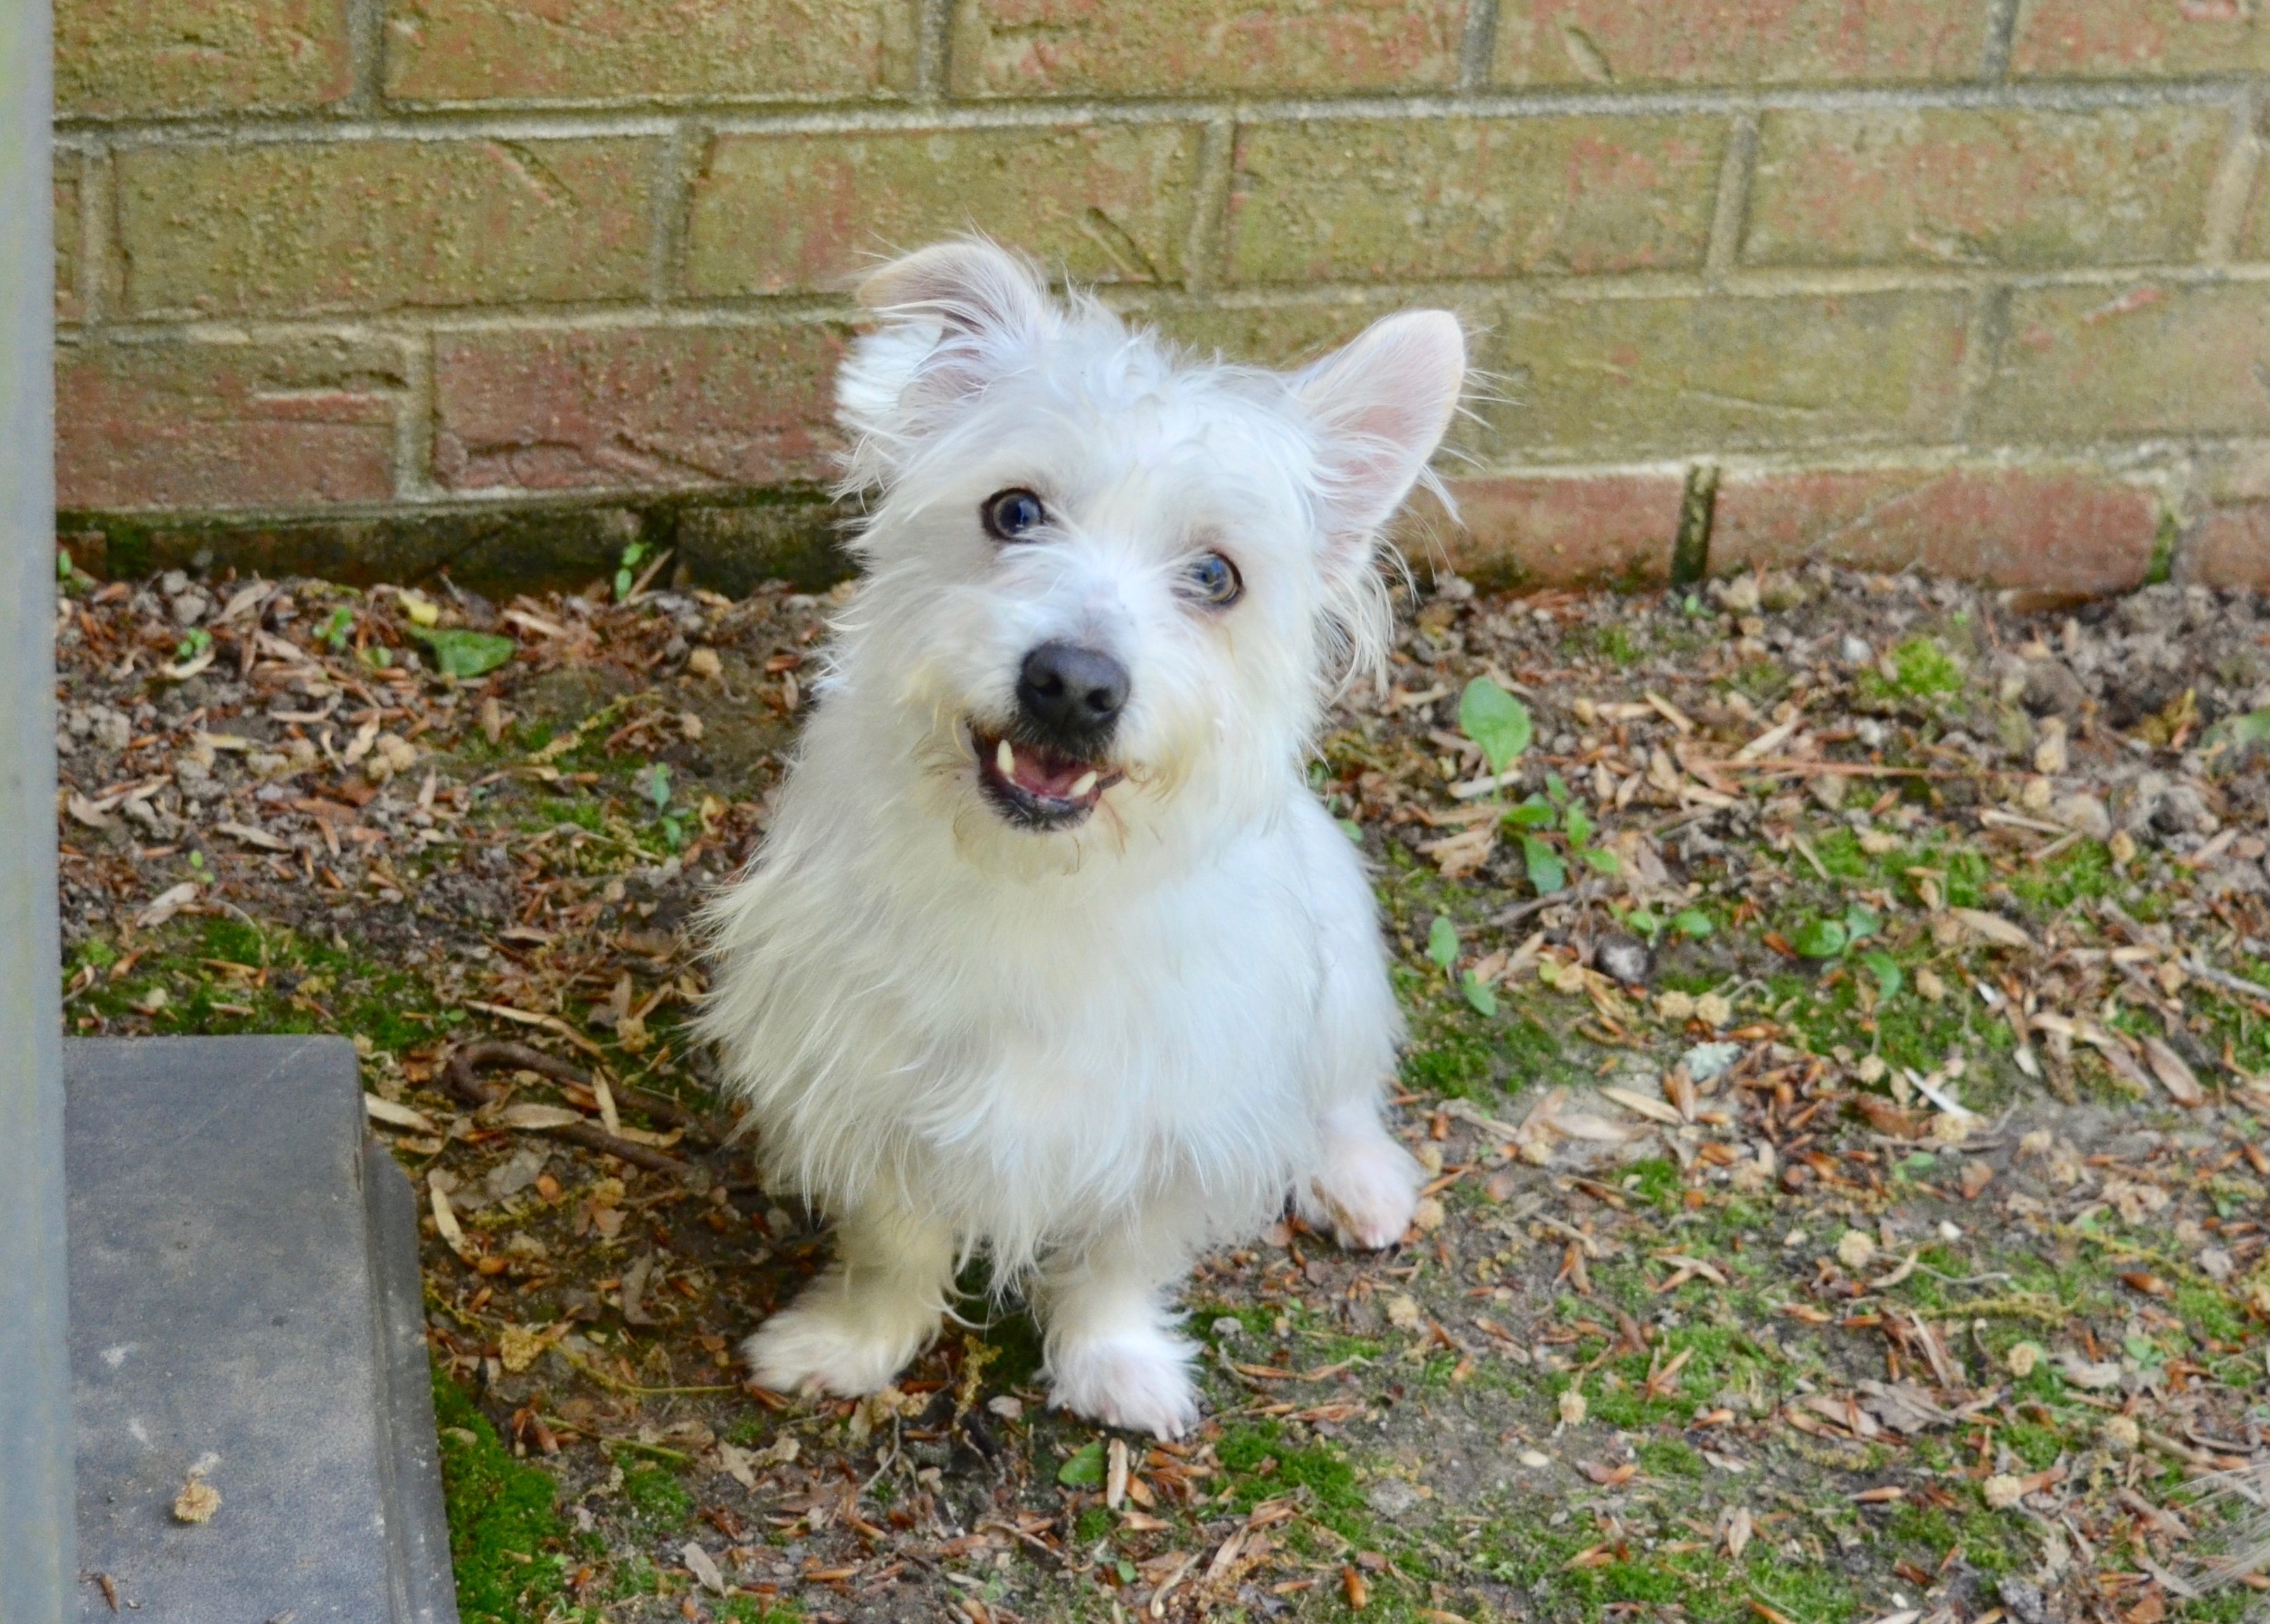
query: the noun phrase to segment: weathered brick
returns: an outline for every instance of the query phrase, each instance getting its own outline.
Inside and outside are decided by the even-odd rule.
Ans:
[[[2270,594],[2270,501],[2218,509],[2205,516],[2183,550],[2177,572],[2185,582],[2219,587],[2245,587]]]
[[[401,0],[387,21],[386,85],[389,97],[422,102],[559,101],[703,96],[750,98],[831,96],[912,88],[916,19],[911,0],[697,0],[662,6],[647,0]]]
[[[345,98],[352,87],[346,0],[60,0],[55,6],[55,92],[57,114],[68,117],[108,117],[317,108]]]
[[[1710,546],[1712,567],[1786,567],[1814,560],[1887,573],[1910,569],[1980,581],[1994,586],[2091,595],[2125,590],[2141,583],[2152,559],[2159,520],[2154,493],[2119,482],[2096,468],[1940,468],[1726,471],[1718,490]]]
[[[2243,257],[2258,261],[2270,256],[2270,166],[2258,165],[2253,191],[2247,204],[2247,212],[2242,222],[2240,253]]]
[[[2219,108],[2107,108],[2088,112],[1962,108],[1769,112],[1762,124],[1755,185],[1741,257],[1750,264],[1830,265],[1872,263],[2001,264],[2137,263],[2192,257],[2200,241],[2207,190],[2229,119]]]
[[[1985,43],[1987,7],[1935,0],[1895,0],[1861,4],[1850,0],[1719,0],[1682,7],[1673,26],[1660,5],[1643,0],[1505,0],[1497,24],[1495,78],[1505,85],[1835,83],[1854,81],[1945,81],[1975,77]]]
[[[2270,26],[2259,6],[2238,0],[2022,0],[2012,48],[2012,69],[2020,75],[2066,77],[2127,77],[2259,72],[2270,67]]]
[[[1239,131],[1230,209],[1230,270],[1245,283],[1603,272],[1699,266],[1705,252],[1725,126],[1705,116],[1588,116],[1248,124]]]
[[[1953,429],[1970,298],[1957,293],[1888,292],[1837,295],[1576,300],[1539,297],[1510,303],[1487,337],[1481,361],[1495,380],[1477,407],[1489,430],[1474,449],[1487,459],[1603,461],[1626,456],[1935,440]]]
[[[1684,478],[1675,471],[1645,469],[1572,474],[1453,478],[1447,482],[1460,513],[1458,523],[1450,522],[1433,501],[1421,498],[1398,530],[1405,552],[1421,576],[1437,559],[1485,588],[1660,584],[1667,574],[1680,507]]]
[[[57,352],[57,506],[68,509],[119,511],[241,509],[388,501],[394,493],[391,463],[396,419],[405,385],[402,354],[394,344],[340,338],[284,344],[65,345]]]
[[[55,315],[57,321],[76,321],[85,314],[85,292],[82,286],[80,259],[81,227],[80,204],[83,166],[77,153],[59,152],[55,155],[52,189],[53,206]]]
[[[2020,289],[2014,294],[1998,361],[1974,419],[1979,436],[2006,441],[2079,441],[2143,435],[2270,433],[2270,307],[2263,287],[2249,284],[2167,285],[2144,281],[2124,287],[2088,286]]]
[[[116,159],[125,306],[133,315],[328,312],[490,302],[582,300],[638,297],[649,285],[648,200],[655,167],[655,143],[622,138],[523,142],[372,140],[330,144],[130,149]]]
[[[1188,126],[1116,126],[841,135],[724,136],[714,140],[694,191],[687,272],[693,292],[711,296],[838,288],[886,254],[973,228],[991,234],[1086,281],[1178,280],[1191,215],[1198,134]]]
[[[691,508],[679,515],[675,532],[680,558],[700,582],[735,597],[745,596],[770,580],[788,580],[802,591],[820,592],[856,573],[856,565],[843,545],[847,523],[857,515],[818,493],[735,506]]]
[[[808,325],[483,331],[441,336],[434,347],[434,478],[450,489],[539,491],[753,486],[827,478],[838,441],[832,425],[831,377],[842,337],[835,329]]]
[[[1465,0],[1269,0],[1231,5],[1218,0],[1162,0],[1139,5],[1099,5],[1093,0],[975,0],[959,9],[953,57],[954,89],[968,95],[1124,95],[1314,92],[1442,88],[1456,83],[1465,24]]]

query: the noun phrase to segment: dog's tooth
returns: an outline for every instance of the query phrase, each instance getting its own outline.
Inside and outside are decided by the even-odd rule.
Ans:
[[[1068,793],[1068,798],[1078,800],[1084,797],[1095,787],[1099,775],[1093,769],[1085,773],[1072,785]]]
[[[1013,777],[1014,773],[1014,753],[1009,742],[1005,738],[998,743],[996,760],[997,770],[1005,779]]]

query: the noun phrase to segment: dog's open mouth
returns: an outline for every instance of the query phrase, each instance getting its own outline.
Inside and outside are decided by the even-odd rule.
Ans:
[[[972,739],[981,786],[1004,816],[1013,823],[1033,829],[1060,829],[1078,825],[1090,814],[1105,791],[1125,777],[1124,770],[973,728]]]

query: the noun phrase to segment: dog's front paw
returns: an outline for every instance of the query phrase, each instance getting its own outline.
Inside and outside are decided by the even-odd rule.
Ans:
[[[1057,1346],[1050,1351],[1051,1404],[1102,1424],[1176,1440],[1194,1426],[1199,1417],[1197,1395],[1186,1362],[1193,1346],[1155,1328],[1141,1326],[1116,1335]]]
[[[1378,1250],[1395,1244],[1407,1231],[1416,1207],[1424,1175],[1415,1159],[1384,1133],[1328,1139],[1324,1165],[1309,1183],[1314,1207],[1330,1222],[1339,1245],[1355,1250]]]
[[[776,1391],[858,1398],[881,1390],[919,1353],[935,1330],[935,1321],[918,1326],[876,1324],[836,1304],[817,1306],[799,1302],[773,1316],[743,1343],[742,1355],[756,1384]]]

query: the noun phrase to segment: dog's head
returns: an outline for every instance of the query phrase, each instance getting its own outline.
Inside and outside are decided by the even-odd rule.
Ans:
[[[1333,356],[1294,374],[1195,362],[1081,297],[1058,303],[1027,262],[983,241],[953,241],[886,265],[861,289],[879,325],[857,345],[840,382],[840,412],[856,443],[847,485],[868,495],[872,512],[857,543],[868,573],[844,620],[834,687],[872,745],[915,764],[930,804],[975,840],[1089,843],[1189,815],[1217,820],[1274,805],[1339,677],[1379,657],[1386,619],[1376,555],[1381,529],[1420,478],[1457,404],[1464,367],[1464,335],[1450,314],[1421,310],[1383,320]]]

